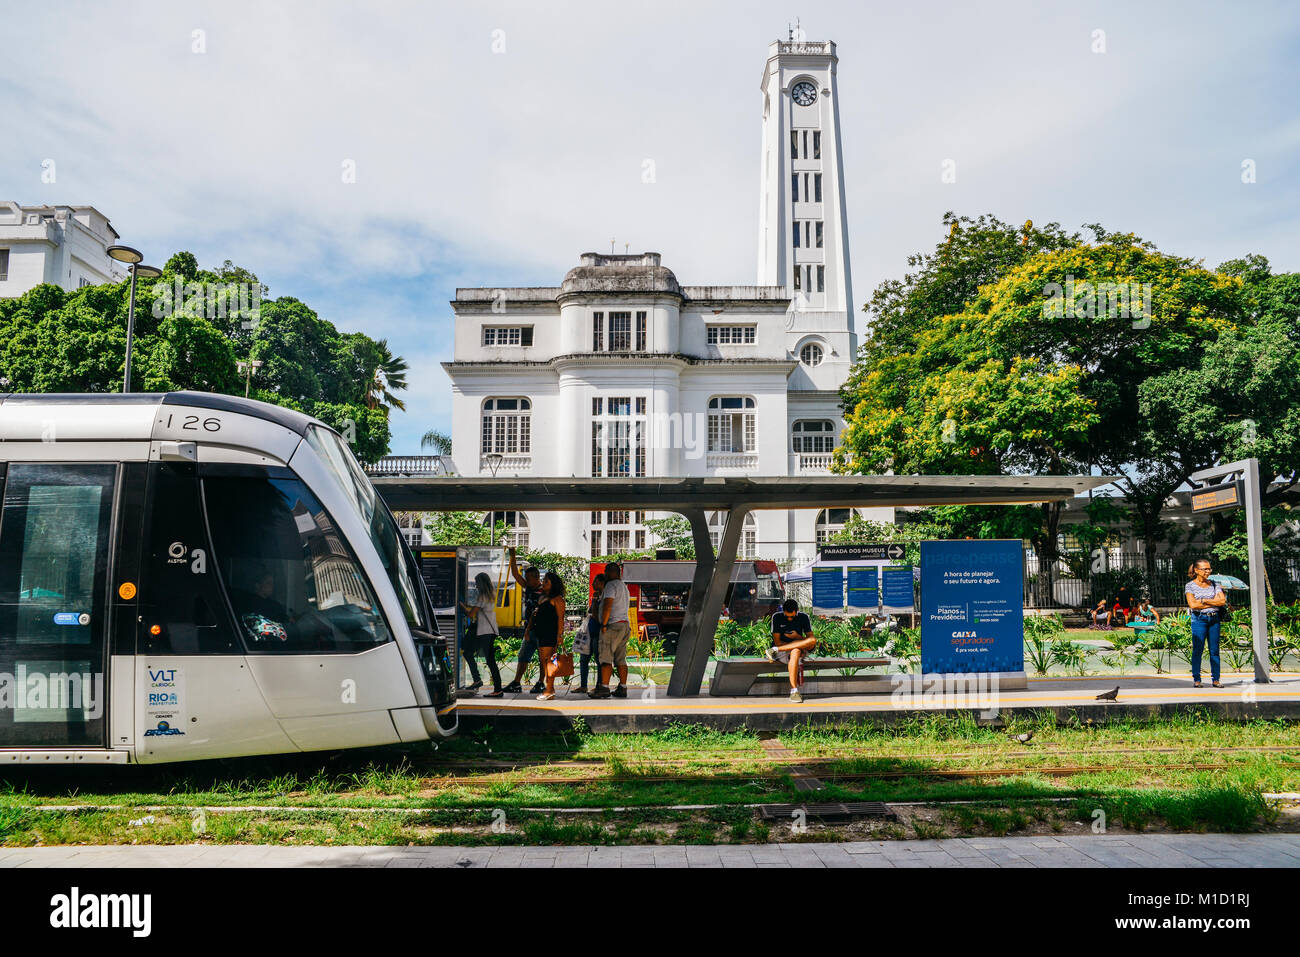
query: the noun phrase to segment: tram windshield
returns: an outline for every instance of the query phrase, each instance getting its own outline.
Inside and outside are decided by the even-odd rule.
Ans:
[[[209,477],[203,483],[215,554],[235,613],[250,650],[278,653],[360,652],[392,638],[375,597],[342,532],[307,487],[296,479],[225,478]]]
[[[314,426],[307,429],[306,441],[320,456],[337,484],[366,524],[369,534],[402,605],[408,624],[413,628],[428,632],[433,631],[427,620],[418,584],[419,576],[412,557],[391,514],[343,441],[332,431]]]

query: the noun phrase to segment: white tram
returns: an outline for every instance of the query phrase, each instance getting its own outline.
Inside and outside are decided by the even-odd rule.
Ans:
[[[393,518],[339,435],[315,419],[283,408],[225,395],[183,392],[160,395],[0,395],[0,763],[146,763],[380,745],[450,735],[457,728],[453,676],[445,640],[438,637],[418,570]]]

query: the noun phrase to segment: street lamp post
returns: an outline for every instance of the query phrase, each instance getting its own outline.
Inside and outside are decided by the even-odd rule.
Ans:
[[[137,249],[123,245],[112,245],[105,250],[111,258],[129,265],[131,273],[123,392],[128,394],[131,390],[131,370],[134,324],[134,312],[137,277],[156,278],[162,276],[162,271],[152,266],[142,265],[143,256]]]
[[[501,453],[492,452],[483,456],[492,472],[492,476],[495,478],[499,467],[504,457]],[[490,547],[495,547],[495,511],[489,512],[490,534]]]
[[[256,371],[260,369],[264,364],[264,360],[240,360],[237,361],[237,372],[246,373],[246,387],[245,396],[249,397],[251,382],[251,375]]]

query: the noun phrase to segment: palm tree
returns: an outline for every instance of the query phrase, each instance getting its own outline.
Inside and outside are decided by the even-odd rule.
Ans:
[[[450,436],[444,432],[435,429],[427,432],[421,438],[421,448],[433,448],[438,455],[452,455],[452,441]]]
[[[385,339],[380,339],[377,344],[380,355],[380,360],[367,386],[365,401],[367,407],[373,409],[381,407],[387,412],[391,408],[396,408],[405,412],[405,403],[393,393],[407,390],[406,374],[409,366],[403,358],[392,354]]]

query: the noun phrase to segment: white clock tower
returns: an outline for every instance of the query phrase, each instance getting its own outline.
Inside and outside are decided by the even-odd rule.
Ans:
[[[792,299],[794,339],[813,333],[828,337],[837,358],[850,363],[857,349],[851,314],[855,311],[850,272],[836,70],[837,59],[835,42],[775,41],[770,46],[762,78],[763,124],[760,193],[758,284],[786,287]]]

